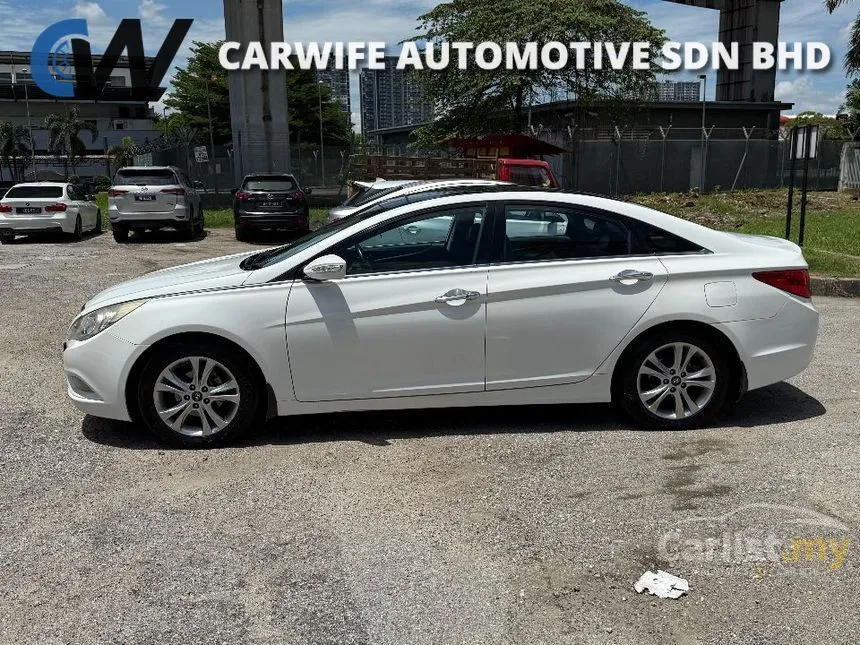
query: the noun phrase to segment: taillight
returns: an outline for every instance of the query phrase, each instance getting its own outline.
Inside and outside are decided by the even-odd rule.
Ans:
[[[753,273],[753,277],[757,280],[776,288],[794,295],[805,298],[811,298],[809,273],[807,269],[794,269],[790,270],[784,270],[760,272]]]
[[[126,190],[110,188],[108,191],[108,196],[111,197],[116,197],[124,195],[130,192]]]
[[[8,213],[12,212],[13,208],[7,205],[0,204],[0,213]]]
[[[248,201],[251,197],[251,193],[244,191],[238,191],[235,195],[236,200],[241,202]]]
[[[186,193],[185,189],[180,187],[181,188],[171,188],[161,189],[161,193],[179,196],[184,196]]]
[[[291,195],[292,199],[299,201],[303,201],[304,199],[304,195],[303,191],[299,190],[294,192]]]
[[[50,204],[52,205],[45,206],[44,210],[47,212],[65,212],[67,209],[67,204],[63,203]]]

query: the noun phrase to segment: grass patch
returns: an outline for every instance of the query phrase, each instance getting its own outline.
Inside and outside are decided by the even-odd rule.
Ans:
[[[749,190],[730,193],[714,193],[703,195],[692,193],[635,195],[629,200],[720,230],[784,237],[787,190]],[[809,192],[805,233],[804,254],[813,273],[835,277],[860,276],[860,203],[846,193],[824,192]],[[797,191],[792,221],[792,240],[798,242],[800,197]]]

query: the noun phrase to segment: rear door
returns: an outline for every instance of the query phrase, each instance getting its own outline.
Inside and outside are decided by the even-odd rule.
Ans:
[[[634,232],[624,219],[608,212],[544,203],[507,203],[500,208],[494,227],[496,256],[488,274],[487,335],[487,390],[494,390],[574,383],[590,377],[649,308],[667,280],[667,272],[655,255],[638,255]],[[632,273],[637,276],[623,279]]]
[[[269,177],[262,176],[247,178],[242,189],[250,194],[250,198],[245,204],[245,210],[256,213],[298,212],[302,207],[303,197],[295,180],[290,177]]]
[[[181,196],[176,194],[181,185],[173,170],[166,168],[141,168],[137,169],[125,168],[118,171],[115,176],[112,191],[116,196],[111,197],[120,212],[139,213],[172,212],[175,208],[177,199]]]

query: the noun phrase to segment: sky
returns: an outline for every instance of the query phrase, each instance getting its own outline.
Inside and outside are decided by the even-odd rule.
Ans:
[[[49,3],[34,3],[30,0],[0,0],[0,45],[3,49],[30,50],[35,39],[45,27],[63,18],[82,17],[87,19],[94,53],[102,51],[122,18],[142,18],[146,53],[156,53],[174,18],[194,18],[194,23],[173,66],[182,66],[192,40],[210,41],[224,38],[223,1],[216,0],[60,0]],[[303,0],[284,0],[283,7],[285,22],[284,41],[383,41],[393,45],[414,34],[417,16],[433,7],[439,0],[320,0],[310,3]],[[780,39],[787,41],[819,41],[829,44],[834,60],[827,70],[813,73],[778,72],[776,99],[795,103],[794,114],[807,109],[834,115],[842,103],[847,82],[842,66],[851,24],[860,5],[849,3],[832,15],[827,14],[822,0],[786,0],[782,6]],[[626,0],[627,4],[646,12],[654,25],[665,30],[669,40],[711,43],[717,38],[718,12],[657,0]],[[681,72],[672,77],[678,80],[694,80],[697,72]],[[715,76],[712,72],[708,80],[708,99],[714,99]],[[353,87],[354,112],[358,109],[357,87]],[[353,114],[353,121],[358,124],[358,114]],[[164,106],[155,105],[160,112]]]

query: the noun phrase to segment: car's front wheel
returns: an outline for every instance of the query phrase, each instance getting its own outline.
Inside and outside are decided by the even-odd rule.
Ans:
[[[2,232],[0,235],[0,243],[5,244],[12,244],[15,239],[15,234],[12,232]]]
[[[663,429],[686,429],[706,425],[724,407],[727,397],[731,372],[724,353],[710,339],[688,332],[675,332],[668,330],[648,337],[634,346],[622,365],[616,396],[625,412],[642,426]]]
[[[226,347],[187,343],[169,346],[157,352],[143,368],[138,388],[138,408],[145,423],[158,437],[174,445],[185,447],[213,447],[226,444],[247,431],[256,417],[259,399],[258,392],[253,375],[247,367],[248,360],[237,352]]]

